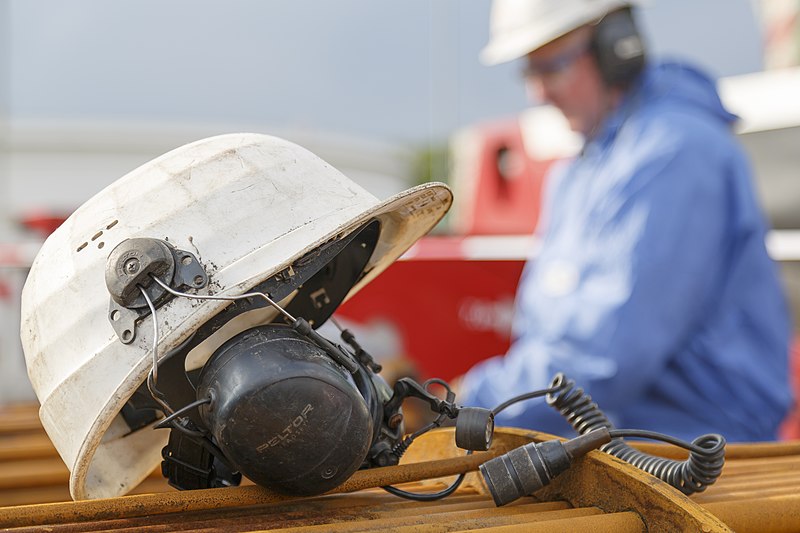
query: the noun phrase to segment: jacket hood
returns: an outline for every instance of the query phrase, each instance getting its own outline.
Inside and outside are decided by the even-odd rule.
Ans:
[[[710,115],[731,126],[739,117],[727,111],[723,105],[718,94],[715,81],[698,69],[685,63],[674,61],[666,61],[648,66],[644,71],[641,83],[641,90],[645,99],[653,98],[668,104],[672,102],[695,109],[700,112]]]

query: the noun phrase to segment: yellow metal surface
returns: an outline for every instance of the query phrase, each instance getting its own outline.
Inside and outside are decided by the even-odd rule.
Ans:
[[[664,483],[620,460],[602,452],[591,452],[586,456],[580,459],[567,471],[537,493],[535,497],[545,500],[563,500],[575,507],[593,506],[612,513],[632,511],[641,517],[643,522],[655,531],[683,531],[730,532],[729,528],[710,512]],[[496,431],[491,451],[507,451],[530,442],[555,438],[549,435],[525,430],[503,428]],[[418,449],[416,457],[424,457],[427,449],[437,449],[441,455],[448,449],[456,453],[448,443],[453,441],[453,435],[446,430],[427,435],[426,447]],[[471,483],[483,486],[479,477],[475,475],[470,479]]]
[[[495,507],[475,469],[481,462],[515,447],[551,436],[529,431],[499,428],[491,452],[466,456],[454,447],[452,428],[430,433],[415,441],[400,466],[360,471],[329,495],[312,498],[289,498],[250,484],[243,487],[184,492],[174,491],[156,474],[136,490],[146,493],[105,500],[14,505],[67,499],[67,472],[35,421],[36,410],[19,408],[0,411],[0,527],[14,527],[17,532],[46,530],[57,532],[125,529],[131,531],[395,531],[406,532],[429,531],[555,532],[726,531],[769,533],[800,531],[800,443],[732,445],[722,477],[705,492],[689,498],[653,477],[601,452],[591,452],[545,489],[502,508]],[[436,502],[410,502],[388,494],[376,488],[390,483],[414,491],[439,491],[460,472],[469,472],[462,487],[452,496]],[[641,444],[647,451],[680,457],[674,448]]]

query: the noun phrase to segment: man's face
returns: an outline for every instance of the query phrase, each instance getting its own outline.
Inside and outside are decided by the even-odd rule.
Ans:
[[[528,54],[526,60],[525,77],[527,87],[532,97],[539,102],[552,104],[564,114],[572,130],[590,136],[602,119],[607,109],[606,103],[607,93],[594,59],[589,50],[591,31],[590,27],[582,27]]]

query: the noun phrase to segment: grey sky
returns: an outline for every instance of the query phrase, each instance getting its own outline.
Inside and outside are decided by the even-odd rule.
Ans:
[[[476,55],[488,37],[489,0],[338,0],[334,1],[290,0],[135,0],[6,0],[4,5],[7,90],[5,106],[12,118],[160,121],[249,124],[324,131],[385,140],[420,143],[441,141],[456,128],[484,119],[514,113],[526,104],[516,64],[489,68],[479,65]],[[657,52],[689,54],[721,75],[738,74],[761,68],[760,36],[749,0],[650,0],[643,14]]]

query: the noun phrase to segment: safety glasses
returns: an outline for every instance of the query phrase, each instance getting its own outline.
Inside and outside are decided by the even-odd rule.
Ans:
[[[584,54],[589,51],[590,47],[589,43],[580,43],[580,44],[566,49],[561,53],[553,57],[546,59],[536,58],[530,55],[524,58],[521,75],[526,79],[539,77],[556,74],[562,72],[570,66],[580,57]]]

